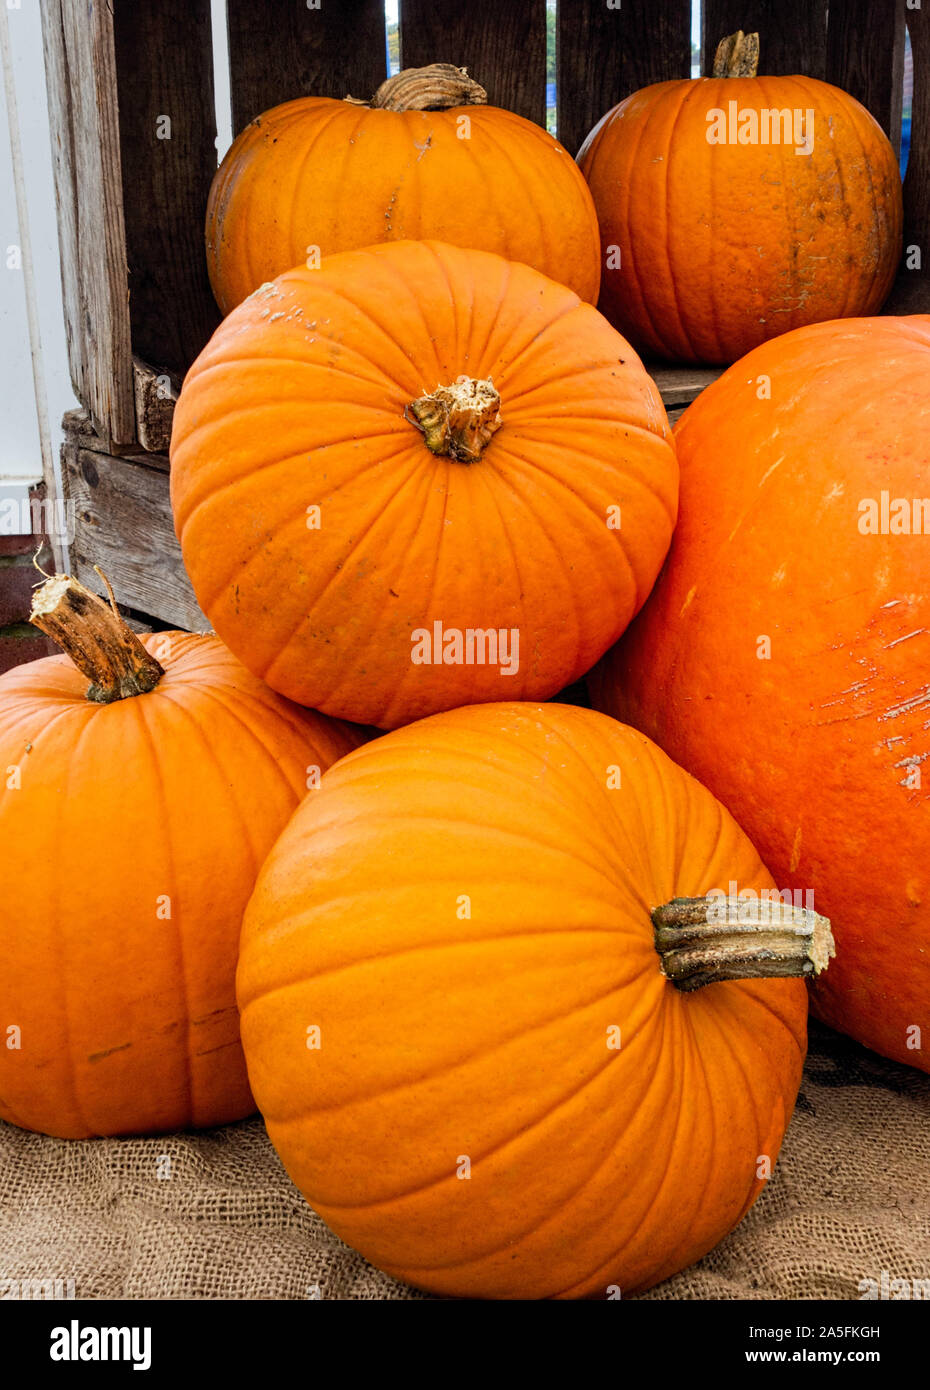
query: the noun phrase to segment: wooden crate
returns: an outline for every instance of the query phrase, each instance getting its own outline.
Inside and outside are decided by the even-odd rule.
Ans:
[[[168,445],[173,399],[185,372],[219,321],[204,267],[203,222],[209,186],[216,167],[213,40],[209,0],[44,0],[42,8],[70,368],[83,411],[66,416],[63,473],[66,494],[77,510],[71,570],[99,591],[95,562],[107,570],[120,602],[167,622],[195,629],[206,625],[189,586],[174,535],[168,496]],[[717,39],[739,28],[760,31],[766,73],[808,73],[840,85],[865,104],[899,147],[905,24],[911,36],[915,80],[910,156],[905,186],[905,246],[921,247],[926,267],[902,272],[886,311],[930,313],[930,0],[914,9],[904,0],[725,0],[703,0],[704,71]],[[369,96],[387,74],[383,0],[227,0],[233,134],[269,106],[301,94]],[[623,97],[650,82],[690,76],[691,0],[558,0],[556,27],[559,138],[574,153],[599,116]],[[468,68],[487,88],[490,101],[545,124],[546,10],[542,0],[399,0],[402,66],[447,60]],[[653,372],[672,416],[716,376],[717,370],[661,368]]]

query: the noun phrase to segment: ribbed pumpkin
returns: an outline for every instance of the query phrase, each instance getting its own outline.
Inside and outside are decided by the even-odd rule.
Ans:
[[[930,786],[927,769],[930,702],[930,316],[846,321],[807,327],[759,348],[708,388],[686,412],[676,430],[682,473],[682,514],[666,567],[642,616],[590,680],[597,705],[637,725],[705,783],[739,819],[782,889],[813,892],[815,906],[831,918],[837,938],[838,960],[813,993],[818,1016],[890,1058],[930,1071]]]
[[[608,113],[588,136],[578,157],[597,205],[605,259],[600,308],[644,355],[683,361],[729,364],[757,345],[792,329],[821,320],[876,313],[891,289],[902,246],[902,189],[896,158],[886,135],[867,111],[843,90],[806,76],[757,77],[758,37],[738,35],[720,45],[714,78],[657,83],[633,94]],[[810,153],[799,152],[797,138],[811,141]]]
[[[792,912],[778,929],[750,917],[710,926],[706,894],[770,890],[772,882],[751,844],[716,800],[645,738],[593,711],[558,705],[501,704],[450,711],[387,735],[345,758],[299,808],[264,865],[244,921],[237,989],[250,1079],[274,1144],[294,1182],[337,1234],[391,1274],[441,1294],[502,1298],[575,1297],[641,1290],[700,1257],[744,1216],[772,1168],[795,1101],[806,1045],[806,990],[801,979],[732,977],[807,973],[830,952],[829,925]]]
[[[106,606],[75,582],[59,578],[39,591],[37,623],[68,648],[82,669],[64,654],[35,662],[0,676],[0,837],[5,863],[0,923],[0,1119],[63,1138],[113,1135],[215,1125],[243,1117],[254,1110],[240,1045],[234,979],[241,920],[259,865],[309,784],[338,757],[359,743],[359,733],[288,703],[254,680],[216,638],[169,631],[139,641]]]
[[[548,698],[586,672],[645,601],[667,549],[676,512],[677,468],[664,406],[636,355],[595,309],[537,271],[486,253],[433,243],[397,243],[332,257],[317,271],[300,267],[264,287],[225,320],[188,374],[173,419],[171,487],[176,526],[195,593],[218,633],[247,666],[277,690],[304,704],[359,722],[389,727],[459,704],[512,698]]]
[[[600,278],[600,253],[597,220],[590,193],[570,154],[541,127],[511,112],[486,105],[485,90],[454,66],[442,64],[402,72],[386,81],[369,104],[305,96],[264,112],[238,135],[213,180],[206,220],[207,259],[211,285],[224,314],[258,287],[297,264],[313,263],[314,258],[386,241],[429,238],[494,252],[528,264],[573,288],[585,301],[596,302]]]

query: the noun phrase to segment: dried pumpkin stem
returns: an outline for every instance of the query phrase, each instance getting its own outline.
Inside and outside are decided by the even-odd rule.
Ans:
[[[742,30],[721,40],[716,50],[713,68],[713,78],[756,77],[758,72],[759,54],[759,33],[745,34]]]
[[[416,399],[405,408],[405,417],[422,432],[426,445],[433,454],[448,457],[458,462],[471,463],[479,460],[492,435],[501,425],[500,398],[490,379],[479,380],[460,375],[451,386],[438,386],[433,393]]]
[[[54,640],[91,683],[87,693],[88,701],[107,703],[149,692],[157,685],[165,670],[150,654],[118,612],[108,582],[100,573],[111,595],[111,603],[107,604],[72,576],[54,575],[34,591],[30,622]]]
[[[678,989],[688,993],[714,982],[738,979],[788,978],[815,975],[824,970],[836,952],[829,920],[810,909],[791,906],[779,900],[715,896],[695,898],[678,898],[653,910],[654,940],[664,973]]]
[[[487,105],[487,91],[467,75],[466,69],[449,64],[439,63],[420,68],[405,69],[384,81],[367,104],[372,108],[396,111],[429,110],[442,110],[465,105]]]

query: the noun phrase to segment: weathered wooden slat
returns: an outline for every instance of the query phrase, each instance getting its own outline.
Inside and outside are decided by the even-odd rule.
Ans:
[[[160,0],[155,4],[114,0],[114,33],[117,67],[132,345],[135,353],[155,368],[182,376],[220,320],[208,281],[203,232],[206,201],[217,162],[210,0]]]
[[[745,32],[758,32],[760,36],[760,59],[759,70],[761,75],[790,75],[800,73],[824,79],[826,74],[827,35],[826,0],[703,0],[702,72],[711,74],[716,46],[722,38],[741,29]]]
[[[372,96],[387,74],[387,51],[383,0],[321,0],[318,8],[310,8],[305,0],[227,0],[232,116],[234,134],[268,108],[304,94],[341,98],[350,95],[364,99]]]
[[[917,10],[908,10],[906,15],[913,56],[914,80],[910,150],[904,186],[904,256],[899,277],[884,311],[899,314],[930,314],[930,3]]]
[[[173,526],[167,473],[130,459],[114,457],[87,447],[88,436],[68,436],[62,451],[62,474],[65,497],[75,505],[75,537],[70,548],[72,573],[95,592],[105,592],[93,566],[98,564],[109,577],[118,602],[139,612],[192,631],[207,631],[210,626],[197,604],[184,568]]]
[[[159,456],[166,455],[169,449],[175,403],[179,395],[178,382],[164,373],[157,373],[137,358],[133,358],[133,365],[138,440],[143,448]]]
[[[120,445],[135,439],[130,320],[127,292],[126,242],[123,215],[117,91],[112,14],[105,0],[48,0],[41,7],[69,365],[76,395],[92,414],[99,431]]]
[[[882,126],[898,153],[900,148],[905,40],[905,6],[898,0],[830,0],[827,37],[826,80],[840,87],[862,103]]]
[[[654,364],[648,362],[644,365],[658,387],[663,401],[667,408],[686,405],[698,396],[703,390],[720,376],[726,368],[721,366],[706,367],[698,366],[670,366]]]
[[[558,138],[574,155],[600,117],[631,93],[654,82],[690,77],[691,0],[624,0],[620,7],[609,8],[603,0],[558,0],[556,43]]]
[[[442,61],[466,68],[471,76],[487,90],[490,104],[507,108],[544,126],[546,121],[546,14],[544,4],[528,0],[497,0],[486,6],[464,0],[403,0],[400,9],[400,54],[402,67],[418,67]]]

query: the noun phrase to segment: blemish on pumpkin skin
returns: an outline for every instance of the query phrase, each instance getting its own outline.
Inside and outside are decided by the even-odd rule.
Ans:
[[[920,905],[922,900],[920,889],[920,884],[918,880],[914,879],[908,881],[905,887],[905,891],[908,902],[915,907]]]
[[[797,869],[800,862],[801,853],[802,829],[799,825],[794,836],[789,866],[789,872],[793,874]]]
[[[111,1048],[101,1052],[89,1055],[88,1062],[96,1062],[118,1052],[129,1049],[133,1044],[128,1042]]]
[[[693,586],[689,591],[683,604],[680,610],[679,616],[683,615],[692,602],[697,592],[697,586]]]

